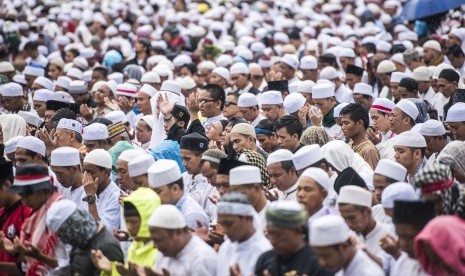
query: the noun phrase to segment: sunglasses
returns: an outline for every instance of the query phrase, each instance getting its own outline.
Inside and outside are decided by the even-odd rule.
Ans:
[[[224,106],[227,107],[231,106],[232,105],[236,105],[238,104],[230,101],[225,101]]]

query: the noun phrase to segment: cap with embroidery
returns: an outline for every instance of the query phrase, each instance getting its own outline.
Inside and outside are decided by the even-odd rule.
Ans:
[[[251,93],[245,93],[241,95],[240,95],[238,99],[237,106],[240,107],[252,107],[257,106],[259,105],[257,96]]]
[[[148,170],[148,176],[149,186],[154,188],[164,186],[175,182],[182,179],[181,171],[177,162],[173,160],[161,159],[152,164]]]
[[[256,137],[256,135],[255,130],[253,126],[247,123],[239,123],[235,125],[234,126],[231,131],[231,134],[236,133],[237,133],[254,137],[255,139]]]
[[[74,80],[76,81],[72,81],[69,83],[69,87],[68,90],[70,94],[80,94],[87,93],[88,91],[88,87],[86,82],[82,80]]]
[[[54,166],[63,167],[80,165],[81,163],[80,157],[80,153],[78,149],[71,147],[59,147],[51,152],[50,166]]]
[[[121,122],[117,122],[119,123],[114,123],[108,126],[108,138],[111,139],[122,133],[126,132],[126,126]]]
[[[60,129],[66,129],[74,131],[81,134],[82,132],[82,124],[79,122],[75,120],[64,118],[62,118],[58,123],[57,127],[55,128]]]
[[[8,187],[7,191],[13,193],[29,193],[40,190],[46,189],[51,190],[55,189],[52,183],[52,179],[49,174],[49,170],[48,167],[33,163],[29,164],[26,164],[18,168],[17,168],[15,176],[13,185]]]
[[[182,137],[180,141],[180,149],[190,150],[195,151],[203,152],[207,150],[208,148],[208,142],[209,142],[207,138],[196,132],[189,134]]]
[[[424,136],[443,136],[446,132],[445,128],[442,122],[441,122],[437,120],[431,119],[429,120],[428,120],[424,123],[423,124],[420,129],[420,134]]]
[[[386,113],[391,113],[393,108],[395,107],[395,103],[392,101],[386,98],[376,98],[373,102],[370,108],[373,109]]]
[[[319,161],[323,159],[324,157],[323,153],[319,145],[308,145],[301,148],[296,152],[294,154],[292,158],[293,163],[297,171],[298,170],[299,170],[307,168]]]
[[[127,83],[117,84],[116,93],[114,93],[118,96],[136,97],[137,89],[138,88],[134,85]]]

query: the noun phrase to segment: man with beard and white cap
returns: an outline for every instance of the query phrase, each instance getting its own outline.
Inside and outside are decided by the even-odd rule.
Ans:
[[[120,193],[126,194],[110,179],[110,177],[112,166],[112,160],[110,155],[106,150],[100,149],[95,149],[87,154],[83,161],[83,168],[84,172],[82,181],[86,195],[82,200],[88,204],[88,209],[92,216],[103,224],[107,230],[119,229],[120,225],[120,213],[121,209],[119,203],[119,199]]]
[[[327,215],[316,219],[310,226],[310,245],[319,258],[321,266],[332,273],[336,273],[336,275],[359,276],[380,276],[385,275],[381,267],[368,256],[362,249],[358,249],[351,238],[351,231],[347,225],[341,217],[337,215]]]
[[[211,247],[190,231],[183,215],[175,206],[171,205],[163,204],[156,209],[148,221],[150,235],[155,247],[159,249],[159,255],[154,270],[155,273],[162,273],[161,275],[169,273],[176,273],[173,275],[189,275],[202,276],[217,275],[217,271],[216,267],[218,259],[217,253]]]
[[[395,149],[395,160],[406,168],[408,173],[406,178],[406,182],[413,185],[415,181],[415,176],[420,169],[426,165],[426,160],[425,153],[427,145],[424,137],[420,134],[416,132],[412,131],[406,131],[397,136],[393,145]]]
[[[435,103],[436,93],[430,85],[430,73],[427,67],[425,66],[420,66],[413,71],[413,77],[417,82],[418,86],[419,98],[430,103],[433,107]]]
[[[208,226],[210,221],[209,218],[204,210],[185,190],[183,179],[177,162],[172,160],[160,159],[155,162],[148,170],[148,181],[149,187],[157,193],[160,197],[162,204],[171,204],[176,206],[181,212],[187,226],[194,229],[203,226]]]
[[[276,121],[280,118],[287,114],[286,113],[286,112],[283,105],[283,97],[281,92],[279,91],[278,91],[271,90],[264,93],[263,92],[262,102],[261,104],[264,116],[268,119],[272,121]]]
[[[72,201],[82,209],[87,210],[87,204],[82,199],[86,196],[82,180],[82,171],[80,155],[79,151],[77,149],[70,147],[59,147],[51,152],[50,163],[51,170],[55,173],[57,179],[63,187],[62,193],[63,197]]]
[[[218,224],[221,225],[225,234],[228,238],[220,247],[218,252],[217,275],[234,275],[238,273],[242,273],[242,275],[250,275],[254,273],[257,260],[262,253],[271,249],[272,247],[269,240],[265,237],[261,229],[257,229],[254,221],[257,216],[256,212],[248,200],[246,195],[239,193],[226,193],[221,199],[218,205]]]
[[[437,156],[447,144],[448,140],[446,134],[446,130],[443,123],[441,121],[430,119],[423,123],[419,131],[420,134],[425,138],[427,146],[426,155],[428,158],[427,164],[431,164],[435,162]]]
[[[291,151],[284,149],[278,149],[277,151],[273,152],[268,156],[267,161],[267,168],[270,179],[271,184],[277,188],[278,195],[279,199],[286,200],[297,200],[298,181],[297,172],[292,161],[292,157],[293,155]]]

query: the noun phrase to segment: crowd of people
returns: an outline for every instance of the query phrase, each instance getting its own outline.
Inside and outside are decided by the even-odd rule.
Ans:
[[[464,6],[423,20],[405,20],[405,0],[268,0],[256,1],[164,0],[112,1],[2,0],[0,10],[0,275],[200,275],[280,275],[345,275],[349,276],[406,275],[465,275],[465,47]]]

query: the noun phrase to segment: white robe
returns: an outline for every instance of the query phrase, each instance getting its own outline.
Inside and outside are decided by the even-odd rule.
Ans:
[[[184,172],[182,175],[184,183],[184,191],[190,195],[203,209],[206,212],[210,219],[210,221],[216,221],[217,216],[216,213],[216,205],[211,202],[208,196],[215,196],[216,198],[220,198],[219,193],[215,187],[208,183],[208,181],[203,175],[199,174],[194,177],[187,172]]]
[[[423,271],[418,261],[409,257],[404,251],[398,259],[390,275],[394,276],[399,275],[420,276],[426,276],[430,275]]]
[[[334,275],[339,276],[384,276],[385,274],[381,267],[376,263],[364,252],[360,249],[358,249],[355,255],[346,268],[341,270]]]
[[[114,228],[119,229],[120,227],[120,216],[121,210],[119,202],[119,198],[121,190],[112,180],[109,185],[97,196],[96,203],[100,221],[110,233]]]

